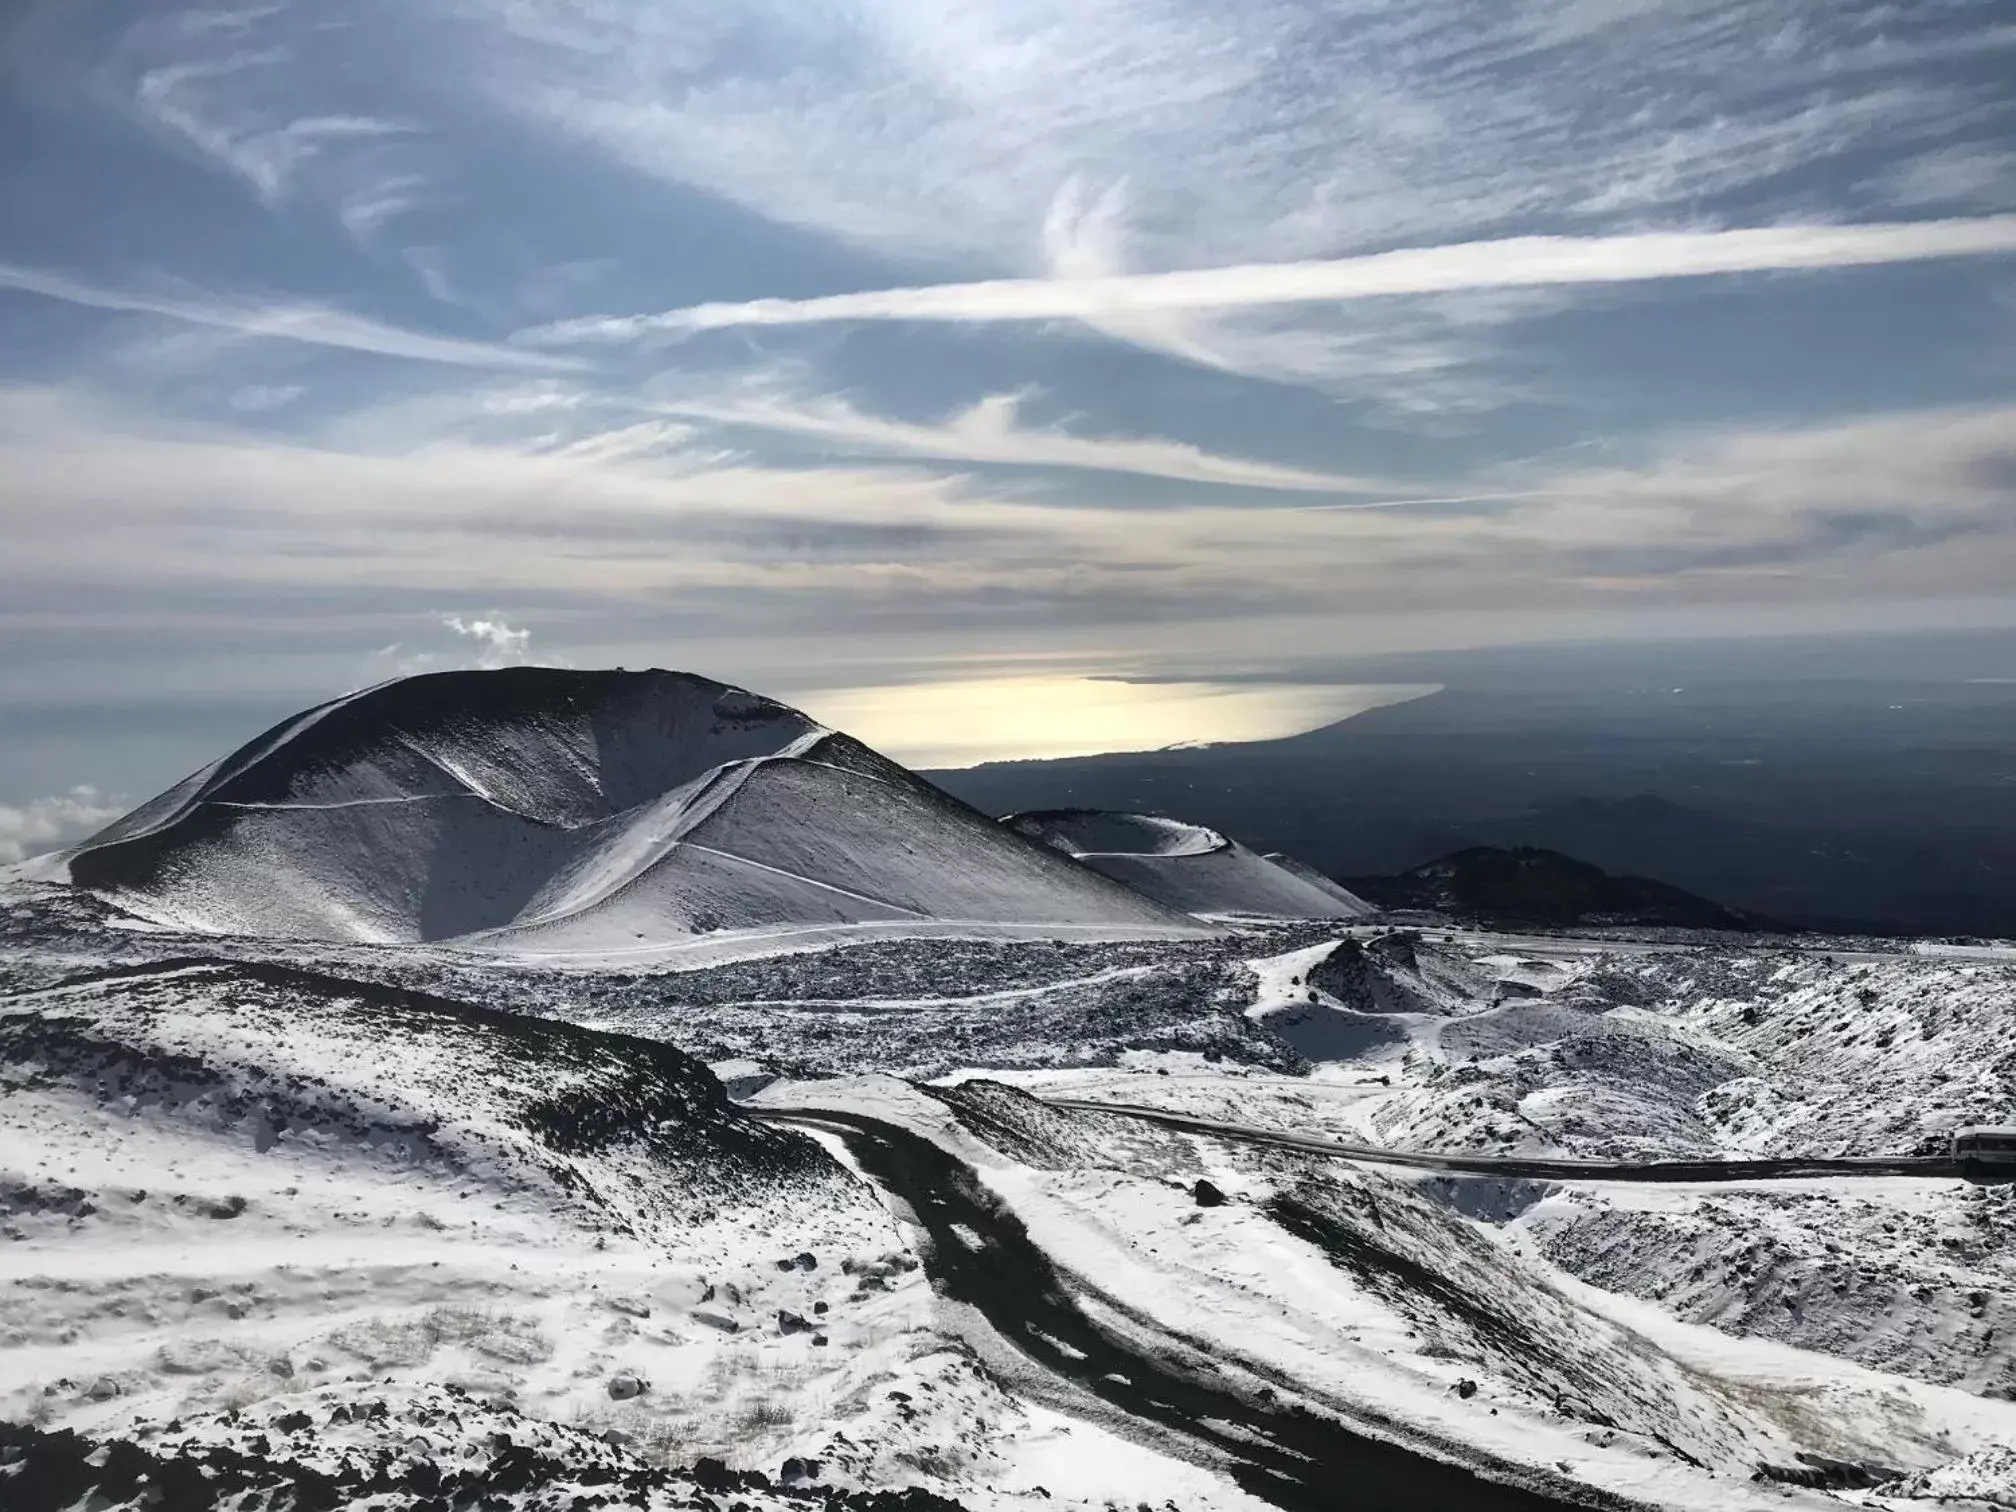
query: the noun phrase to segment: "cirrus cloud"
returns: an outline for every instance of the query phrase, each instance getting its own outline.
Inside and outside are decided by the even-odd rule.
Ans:
[[[809,298],[707,303],[644,316],[585,318],[521,331],[519,339],[533,345],[616,343],[740,326],[777,326],[853,320],[891,320],[978,323],[1071,319],[1110,324],[1143,314],[1323,303],[1488,290],[1624,283],[1749,273],[1855,268],[1924,260],[2016,254],[2016,215],[1865,225],[1788,226],[1718,231],[1649,233],[1597,238],[1531,237],[1394,251],[1346,259],[1095,277],[1000,280],[865,291]]]

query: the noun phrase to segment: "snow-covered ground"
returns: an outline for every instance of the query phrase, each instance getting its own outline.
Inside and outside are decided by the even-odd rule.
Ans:
[[[2016,1506],[2016,1206],[2011,1189],[1906,1179],[1655,1188],[1414,1178],[1042,1104],[1058,1094],[1398,1146],[1604,1155],[1909,1153],[2016,1110],[2016,974],[2000,960],[1760,949],[1754,942],[1531,941],[1326,924],[1141,940],[785,937],[715,957],[549,962],[422,946],[300,945],[121,928],[90,900],[16,883],[0,905],[0,1416],[0,1504],[33,1473],[128,1506],[200,1463],[265,1487],[324,1479],[357,1505],[418,1508],[442,1483],[525,1509],[621,1490],[639,1505],[782,1507],[1034,1508],[1330,1506],[1344,1482],[1369,1506]]]
[[[1528,1247],[1490,1232],[1409,1186],[1374,1174],[1313,1171],[1307,1161],[1178,1135],[1121,1119],[1054,1109],[992,1081],[966,1078],[942,1094],[888,1078],[772,1084],[751,1106],[874,1121],[924,1136],[970,1168],[1054,1264],[1076,1303],[1149,1358],[1176,1359],[1196,1350],[1229,1392],[1267,1382],[1370,1437],[1461,1460],[1525,1467],[1538,1486],[1560,1477],[1665,1506],[1784,1505],[1783,1492],[1752,1493],[1747,1480],[1759,1464],[1797,1468],[1800,1456],[1914,1470],[1997,1447],[2016,1429],[2016,1408],[1953,1390],[1906,1382],[1826,1356],[1755,1342],[1740,1344],[1566,1279]],[[1230,1197],[1223,1206],[1200,1207],[1191,1189],[1202,1178]],[[990,1348],[985,1324],[967,1319],[975,1348]]]
[[[1826,950],[1760,952],[1739,942],[1693,949],[1511,957],[1496,942],[1410,943],[1412,962],[1349,975],[1355,1006],[1307,985],[1324,947],[1309,947],[1255,963],[1261,988],[1250,1013],[1300,1045],[1337,1046],[1342,1056],[1300,1077],[1236,1074],[1170,1057],[1107,1070],[1000,1073],[1028,1090],[1148,1105],[1204,1117],[1397,1147],[1623,1158],[1913,1154],[1937,1151],[1955,1127],[2009,1121],[2016,1112],[2016,970],[1911,953],[1851,961]],[[1851,1179],[1712,1188],[1585,1186],[1554,1192],[1526,1184],[1436,1179],[1432,1184],[1474,1211],[1515,1218],[1511,1230],[1570,1272],[1723,1330],[1825,1350],[1920,1379],[2016,1398],[2016,1188],[1890,1179]]]

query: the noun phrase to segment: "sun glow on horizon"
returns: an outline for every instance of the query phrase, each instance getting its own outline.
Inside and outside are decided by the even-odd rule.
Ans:
[[[1112,678],[1039,674],[834,689],[798,695],[793,701],[814,717],[913,767],[941,769],[967,767],[993,761],[1032,760],[1161,749],[1178,745],[1267,740],[1294,735],[1383,706],[1439,692],[1433,684],[1335,684],[1184,682],[1131,682]]]

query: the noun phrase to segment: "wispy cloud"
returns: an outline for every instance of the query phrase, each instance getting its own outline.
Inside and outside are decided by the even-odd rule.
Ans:
[[[1672,224],[1756,225],[1816,218],[1876,221],[1902,204],[1869,175],[1870,163],[2007,137],[2016,105],[1991,65],[2016,39],[1985,7],[1793,0],[1536,0],[1481,7],[1469,0],[1358,0],[1341,8],[1262,0],[1225,7],[1198,0],[964,0],[956,6],[897,0],[825,8],[758,0],[725,9],[702,0],[666,0],[645,9],[562,0],[472,0],[464,14],[488,22],[492,43],[476,76],[501,107],[608,152],[639,173],[677,182],[930,274],[890,282],[991,279],[1081,283],[1095,276],[1325,262],[1386,248],[1486,241],[1528,233],[1598,235]],[[1412,307],[1284,305],[1117,300],[1065,312],[1121,341],[1236,374],[1307,385],[1373,403],[1401,417],[1481,412],[1519,396],[1500,359],[1509,334],[1428,293]],[[1990,188],[1946,203],[1950,211],[2016,209]],[[709,317],[749,326],[773,317],[715,309]]]
[[[1944,147],[1911,157],[1886,169],[1866,186],[1887,203],[1914,209],[1937,206],[1952,208],[1999,208],[2016,201],[2016,150],[1994,145],[1974,143]]]
[[[491,670],[524,665],[565,665],[545,658],[534,659],[531,629],[513,626],[496,613],[468,616],[450,612],[431,616],[438,627],[451,633],[461,643],[451,649],[415,649],[400,641],[379,648],[371,654],[367,675],[372,681],[431,672],[466,669]]]
[[[262,202],[273,206],[289,196],[303,173],[342,146],[413,134],[414,125],[370,110],[303,107],[327,86],[309,87],[309,55],[328,52],[331,36],[301,26],[299,15],[283,4],[232,9],[163,8],[132,25],[119,38],[110,66],[99,74],[123,79],[139,121],[158,136],[245,183]]]
[[[1886,601],[1990,599],[2016,580],[2016,428],[1994,286],[2016,277],[2009,24],[1992,0],[1505,0],[956,0],[496,0],[119,4],[31,0],[0,61],[35,153],[0,156],[0,200],[21,212],[0,282],[0,595],[19,656],[0,655],[0,697],[89,705],[101,690],[259,684],[279,706],[305,685],[289,636],[352,678],[372,645],[404,642],[371,670],[547,655],[549,641],[603,661],[737,659],[758,642],[786,669],[860,655],[1229,643],[1255,666],[1390,623],[1507,610],[1546,624],[1582,605],[1834,602],[1844,624]],[[75,781],[36,770],[21,798]]]
[[[91,785],[78,785],[64,794],[34,799],[23,805],[0,804],[0,863],[12,863],[59,846],[62,842],[89,834],[126,812],[127,806],[123,799],[108,798]]]
[[[1128,307],[1084,320],[1105,335],[1196,365],[1269,381],[1306,385],[1374,401],[1381,410],[1417,423],[1496,409],[1522,394],[1522,386],[1507,380],[1491,346],[1497,327],[1558,305],[1564,291],[1530,287],[1392,298],[1322,306]],[[1131,273],[1127,185],[1116,181],[1095,197],[1075,178],[1060,190],[1044,222],[1045,274],[1055,282],[1119,279]]]
[[[779,393],[739,399],[663,401],[662,407],[673,414],[718,425],[750,428],[816,440],[839,451],[863,455],[907,456],[960,462],[1100,471],[1251,488],[1314,492],[1390,492],[1399,487],[1394,481],[1283,466],[1259,460],[1215,454],[1191,444],[1153,437],[1087,437],[1058,428],[1026,425],[1021,418],[1022,395],[993,394],[937,423],[915,423],[867,414],[840,396],[803,399]]]
[[[344,195],[338,210],[338,219],[350,237],[362,246],[373,247],[387,225],[416,208],[421,203],[419,191],[425,187],[425,180],[417,174],[400,173],[354,185]]]
[[[864,320],[944,321],[966,323],[1071,319],[1104,324],[1155,313],[1339,302],[1492,289],[1565,287],[1773,271],[1838,269],[1957,257],[2016,254],[2016,215],[1949,220],[1843,226],[1794,226],[1588,238],[1529,237],[1402,250],[1354,258],[1087,278],[1012,279],[876,290],[811,298],[705,303],[655,314],[558,322],[519,333],[532,345],[619,343],[740,326],[776,326]]]
[[[1061,184],[1129,184],[1140,266],[1150,270],[1330,256],[1375,246],[1463,239],[1520,226],[1572,230],[1643,216],[1716,214],[1718,203],[1872,147],[1909,152],[2009,117],[2007,90],[1941,66],[2009,47],[2011,30],[1980,7],[1900,7],[1877,0],[1602,3],[1567,0],[1479,7],[1469,0],[1364,0],[1341,10],[1268,0],[1228,7],[1191,0],[970,0],[957,6],[902,0],[816,8],[775,0],[721,7],[706,0],[670,0],[645,8],[551,0],[473,0],[465,14],[488,19],[498,40],[484,78],[501,104],[610,150],[643,172],[697,186],[768,215],[912,261],[964,260],[1020,273],[1043,261],[1040,228]]]
[[[173,131],[214,162],[245,180],[262,200],[273,204],[284,196],[298,172],[332,143],[399,135],[412,130],[402,123],[373,117],[345,115],[299,117],[271,126],[232,126],[202,113],[187,97],[188,86],[196,81],[218,78],[234,70],[236,65],[190,64],[155,70],[140,80],[139,99],[153,121]]]
[[[1059,637],[1105,623],[1317,614],[1344,601],[1360,612],[1508,607],[1559,609],[1624,592],[1668,602],[1747,594],[1835,599],[2000,592],[2016,568],[2016,415],[2007,406],[1880,415],[1825,425],[1678,435],[1625,464],[1541,463],[1479,479],[1489,507],[1311,510],[1297,503],[1261,508],[1247,492],[1160,509],[1002,497],[970,478],[872,466],[762,466],[701,451],[668,458],[435,442],[397,455],[364,455],[268,438],[137,433],[90,409],[0,390],[0,442],[17,502],[0,583],[86,582],[115,595],[127,585],[255,585],[270,593],[305,584],[337,597],[403,590],[482,601],[681,603],[704,615],[714,634],[846,636],[892,620],[920,629],[1041,622]],[[457,615],[475,655],[512,655],[520,620],[493,613]]]
[[[1438,496],[1413,496],[1383,499],[1363,500],[1300,506],[1301,512],[1316,513],[1478,504],[1553,497],[1554,489],[1513,489],[1499,491]]]
[[[792,438],[834,458],[829,469],[838,476],[855,470],[839,458],[890,459],[1128,475],[1224,488],[1334,495],[1416,495],[1425,485],[1386,476],[1290,466],[1151,435],[1082,435],[1063,423],[1033,424],[1024,415],[1031,392],[996,393],[934,421],[912,421],[869,412],[847,395],[805,393],[809,367],[776,363],[736,379],[716,379],[702,393],[693,375],[665,375],[638,393],[569,380],[544,380],[464,392],[437,393],[369,408],[335,421],[327,437],[338,444],[383,452],[443,444],[451,438],[482,446],[520,447],[547,460],[585,463],[648,462],[670,475],[709,476],[762,452],[771,467],[814,475],[826,460],[789,459],[757,445],[760,435]],[[1381,499],[1376,507],[1400,507],[1413,497]]]
[[[433,363],[482,368],[546,371],[578,370],[582,363],[516,347],[420,332],[317,305],[232,301],[209,296],[160,294],[104,287],[57,272],[0,264],[0,287],[96,309],[147,314],[248,335]]]
[[[308,392],[305,386],[297,384],[247,384],[234,389],[228,394],[226,402],[232,410],[247,414],[263,414],[285,409]]]
[[[480,657],[484,666],[489,667],[522,664],[530,658],[531,630],[524,628],[514,628],[502,620],[478,617],[468,618],[449,612],[440,616],[442,625],[457,635],[477,642],[481,648]]]

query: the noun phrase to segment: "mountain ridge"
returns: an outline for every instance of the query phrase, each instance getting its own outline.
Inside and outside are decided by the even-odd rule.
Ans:
[[[1069,922],[1128,928],[1199,927],[1053,850],[1013,833],[856,741],[762,695],[687,673],[514,669],[426,674],[351,693],[278,724],[58,857],[73,883],[155,922],[207,932],[394,943],[527,935],[546,948],[596,948],[734,929],[972,918],[1014,924]]]
[[[1654,879],[1606,871],[1590,863],[1547,848],[1471,846],[1393,876],[1352,878],[1349,885],[1386,908],[1429,911],[1468,921],[1512,925],[1635,925],[1747,931],[1775,930],[1782,927],[1758,914],[1733,908]]]

